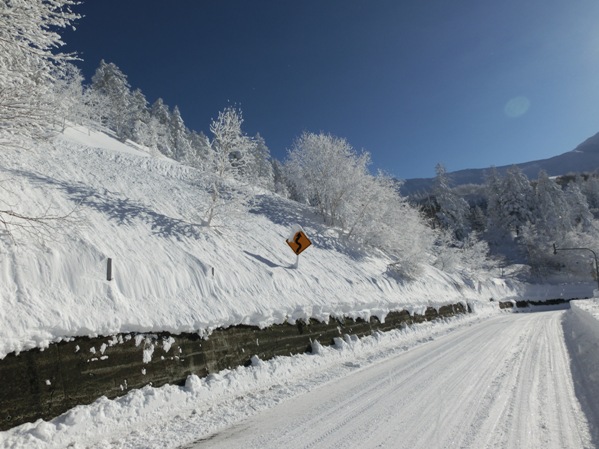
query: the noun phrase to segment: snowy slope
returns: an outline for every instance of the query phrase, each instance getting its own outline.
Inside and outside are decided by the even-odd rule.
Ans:
[[[0,357],[71,336],[102,335],[136,331],[208,332],[217,327],[244,323],[261,326],[311,317],[326,321],[331,316],[384,317],[390,310],[405,309],[421,311],[426,307],[466,300],[517,297],[523,287],[498,279],[462,279],[426,267],[421,280],[410,282],[385,275],[388,258],[347,245],[305,207],[265,192],[259,192],[250,211],[230,217],[220,227],[208,228],[196,225],[207,201],[201,172],[117,141],[104,134],[71,128],[46,147],[11,149],[0,153],[0,178],[3,182],[2,200],[22,213],[37,214],[49,207],[53,213],[66,213],[75,208],[76,227],[69,225],[51,239],[33,240],[14,231],[16,243],[6,236],[0,242]],[[315,244],[302,254],[298,269],[294,268],[295,256],[285,242],[293,225],[301,224]],[[106,281],[107,258],[114,259],[114,281]]]

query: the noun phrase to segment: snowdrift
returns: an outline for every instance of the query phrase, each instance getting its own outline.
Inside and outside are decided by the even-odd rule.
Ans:
[[[599,298],[595,297],[594,299],[571,301],[571,312],[567,317],[564,324],[566,339],[572,358],[573,374],[577,395],[582,404],[593,432],[599,439],[599,406],[594,398],[599,398],[599,380],[597,374],[599,370],[599,354],[597,347],[599,340]]]
[[[386,275],[387,264],[393,262],[383,255],[351,246],[329,229],[308,208],[266,192],[256,192],[250,211],[224,217],[218,227],[206,228],[199,224],[208,199],[201,172],[102,134],[80,128],[70,128],[49,145],[10,149],[0,154],[0,174],[4,202],[16,210],[33,215],[49,208],[56,215],[75,210],[76,225],[66,224],[50,238],[32,239],[13,229],[14,240],[6,234],[0,243],[0,357],[74,336],[110,335],[127,332],[211,332],[214,328],[240,324],[261,326],[310,318],[326,321],[332,316],[369,317],[374,315],[383,321],[388,311],[405,309],[416,312],[460,301],[482,301],[518,296],[521,285],[501,279],[467,279],[426,267],[418,282],[399,279]],[[294,225],[302,225],[314,244],[301,255],[299,267],[294,268],[296,258],[285,241]],[[106,280],[107,258],[113,259],[113,281]]]

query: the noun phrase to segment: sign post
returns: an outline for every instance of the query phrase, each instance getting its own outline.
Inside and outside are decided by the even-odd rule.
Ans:
[[[286,241],[290,247],[297,257],[296,262],[294,268],[298,268],[299,264],[299,255],[306,249],[311,245],[311,241],[300,226],[296,226],[293,231],[290,237]]]

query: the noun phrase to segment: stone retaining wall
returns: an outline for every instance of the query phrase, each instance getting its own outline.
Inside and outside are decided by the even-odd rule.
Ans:
[[[25,422],[53,418],[79,404],[88,404],[102,396],[113,398],[126,394],[128,390],[142,387],[149,384],[157,387],[167,384],[183,384],[188,375],[195,374],[201,377],[225,369],[249,363],[251,356],[256,355],[265,360],[278,356],[285,356],[310,351],[312,340],[317,340],[324,345],[332,344],[333,338],[345,334],[365,336],[375,331],[385,331],[416,323],[467,312],[463,303],[441,307],[438,311],[430,306],[423,315],[411,314],[404,310],[388,314],[384,323],[373,317],[368,321],[357,319],[331,320],[328,324],[315,321],[275,325],[262,329],[250,326],[239,326],[215,330],[207,339],[194,334],[125,334],[108,337],[89,338],[81,337],[55,344],[44,350],[37,349],[15,354],[10,354],[0,361],[0,430],[5,430]]]

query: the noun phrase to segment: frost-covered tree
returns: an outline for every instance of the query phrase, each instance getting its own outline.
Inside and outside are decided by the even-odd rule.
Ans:
[[[151,107],[150,112],[153,134],[152,138],[156,149],[166,156],[174,159],[174,150],[171,146],[172,140],[170,134],[171,113],[168,107],[161,98],[158,98]]]
[[[184,123],[184,122],[178,107],[175,106],[171,115],[170,120],[169,133],[171,141],[171,145],[170,145],[174,152],[174,159],[189,166],[192,158],[192,145],[188,130]]]
[[[79,16],[70,10],[77,2],[68,0],[5,0],[0,2],[0,145],[19,145],[21,140],[42,139],[63,127],[65,110],[72,108],[63,94],[74,85],[65,80],[70,69],[68,63],[74,56],[57,51],[63,44],[58,31],[71,25]],[[14,239],[15,232],[42,239],[50,238],[67,225],[74,214],[54,215],[46,204],[42,205],[29,203],[13,204],[10,199],[12,195],[10,183],[0,182],[0,223],[4,236]]]
[[[504,239],[511,240],[521,235],[522,228],[529,225],[533,221],[534,199],[534,192],[529,180],[518,167],[514,166],[509,169],[502,179],[494,168],[488,175],[486,181],[487,210],[488,224],[487,229],[489,237],[495,241]]]
[[[468,220],[469,210],[469,206],[467,202],[453,191],[449,184],[449,177],[443,164],[437,164],[435,181],[433,189],[433,193],[437,207],[437,218],[444,229],[450,229],[458,240],[464,239],[470,233],[470,228]]]
[[[595,217],[599,218],[599,177],[596,175],[589,175],[586,181],[582,183],[581,189],[585,196],[590,210]]]
[[[359,244],[379,248],[394,260],[389,269],[404,276],[415,276],[424,260],[428,257],[434,238],[432,230],[426,226],[420,212],[411,206],[399,194],[393,179],[381,173],[373,177],[368,170],[370,158],[367,152],[358,154],[345,139],[322,133],[318,134],[305,132],[296,140],[285,165],[285,174],[295,199],[310,204],[316,208],[326,223],[337,228],[341,234]]]
[[[248,156],[248,162],[246,168],[246,175],[249,182],[258,186],[274,191],[274,179],[273,168],[270,159],[270,151],[263,137],[258,133],[254,138],[254,145],[250,149]]]
[[[392,270],[406,276],[412,277],[417,275],[423,262],[427,261],[434,241],[434,234],[431,228],[427,226],[420,211],[409,204],[406,199],[399,194],[394,179],[380,172],[375,176],[365,172],[357,181],[350,197],[343,207],[342,220],[346,237],[363,244],[381,249],[393,259]]]
[[[143,92],[139,89],[135,89],[132,93],[129,106],[128,131],[127,133],[129,138],[133,141],[146,146],[151,147],[152,137],[151,139],[150,120],[150,115],[148,107],[148,102]]]
[[[540,276],[557,269],[557,260],[552,253],[552,247],[553,243],[562,241],[569,233],[573,231],[571,211],[565,195],[559,184],[549,177],[545,171],[540,171],[534,190],[534,216],[532,222],[522,228],[522,244],[526,247],[529,263],[534,273]]]
[[[95,129],[97,130],[102,129],[108,115],[109,104],[107,98],[90,87],[90,86],[84,88],[82,100],[85,106],[83,110],[85,114],[79,117],[78,123],[86,126],[90,129]]]
[[[212,143],[214,170],[219,177],[229,177],[239,180],[243,179],[250,157],[255,145],[254,140],[245,134],[241,127],[244,121],[241,110],[231,107],[227,107],[210,123],[210,130],[213,135]]]
[[[571,225],[574,227],[579,227],[585,231],[591,229],[594,224],[593,214],[591,213],[587,199],[579,187],[579,183],[574,182],[567,185],[564,193],[567,204],[569,204]]]
[[[191,159],[188,164],[191,166],[200,169],[205,170],[212,166],[212,151],[209,138],[201,132],[191,131],[189,138],[191,143],[192,150]]]
[[[289,192],[287,180],[284,171],[284,167],[282,163],[276,159],[272,158],[272,167],[274,187],[274,192],[286,198],[290,197],[289,196]]]
[[[64,44],[58,31],[70,26],[80,16],[72,12],[72,8],[78,2],[69,0],[4,0],[0,4],[0,141],[6,144],[16,136],[40,138],[44,136],[61,117],[56,117],[53,90],[53,84],[65,74],[67,62],[73,59],[73,55],[59,52],[58,49]]]
[[[243,119],[241,111],[232,107],[226,107],[210,125],[210,130],[213,135],[211,143],[212,153],[211,152],[212,171],[209,188],[210,200],[206,209],[204,221],[206,225],[210,226],[213,220],[219,213],[226,215],[231,211],[244,209],[249,198],[246,189],[239,189],[238,182],[247,182],[247,165],[249,157],[255,145],[254,140],[246,135],[241,128]]]
[[[54,83],[54,91],[56,108],[55,112],[56,116],[60,117],[61,125],[61,131],[64,132],[68,122],[88,125],[88,118],[93,114],[89,110],[89,106],[86,104],[84,95],[85,89],[83,85],[84,79],[79,69],[72,64],[68,64],[65,68],[65,72],[63,76]]]
[[[494,268],[498,265],[498,261],[490,257],[488,243],[480,238],[477,233],[472,232],[465,238],[461,240],[456,240],[454,236],[446,230],[440,230],[438,233],[434,252],[435,258],[433,265],[442,270],[448,272],[474,272],[488,270]]]
[[[371,156],[367,153],[358,154],[345,139],[322,133],[317,134],[304,132],[294,143],[292,148],[289,152],[286,164],[286,176],[293,189],[294,199],[305,202],[317,208],[326,223],[333,226],[342,225],[343,217],[342,209],[355,191],[360,178],[366,173]]]
[[[545,171],[541,170],[538,176],[534,194],[535,202],[535,222],[537,231],[553,238],[558,238],[564,235],[572,229],[572,216],[570,206],[562,189],[557,182],[549,177]]]
[[[132,137],[133,132],[131,128],[132,104],[132,96],[131,89],[126,76],[114,63],[107,63],[102,59],[100,64],[92,78],[91,88],[106,99],[108,105],[105,125],[114,131],[117,137],[122,140]]]
[[[487,228],[487,218],[484,212],[480,206],[477,205],[470,209],[469,222],[471,223],[471,227],[473,231],[479,233],[483,233]]]

